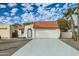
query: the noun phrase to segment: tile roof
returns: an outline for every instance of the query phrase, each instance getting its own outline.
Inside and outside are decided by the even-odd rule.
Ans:
[[[52,21],[48,22],[34,22],[33,24],[33,28],[59,28],[57,21]]]

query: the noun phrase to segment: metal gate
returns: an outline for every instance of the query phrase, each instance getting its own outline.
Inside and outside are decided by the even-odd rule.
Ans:
[[[27,38],[32,38],[32,29],[30,27],[27,31]]]

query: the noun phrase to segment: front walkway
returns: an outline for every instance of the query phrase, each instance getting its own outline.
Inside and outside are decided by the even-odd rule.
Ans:
[[[78,51],[65,43],[58,39],[34,39],[32,40],[27,44],[23,47],[14,53],[12,56],[77,56],[78,55],[79,57],[79,51]]]

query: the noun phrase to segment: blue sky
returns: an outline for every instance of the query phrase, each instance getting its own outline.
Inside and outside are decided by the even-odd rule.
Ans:
[[[64,14],[69,8],[73,8],[76,7],[76,3],[1,3],[0,6],[0,23],[10,24],[19,23],[20,24],[24,22],[33,21],[53,21],[57,20],[57,19],[62,17],[63,16],[63,12]],[[76,17],[73,19],[78,19]]]

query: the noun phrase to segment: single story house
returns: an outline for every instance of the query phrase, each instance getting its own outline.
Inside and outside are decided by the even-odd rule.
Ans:
[[[33,25],[33,34],[34,32],[33,38],[60,38],[60,31],[57,21],[50,21],[48,22],[34,22]]]

